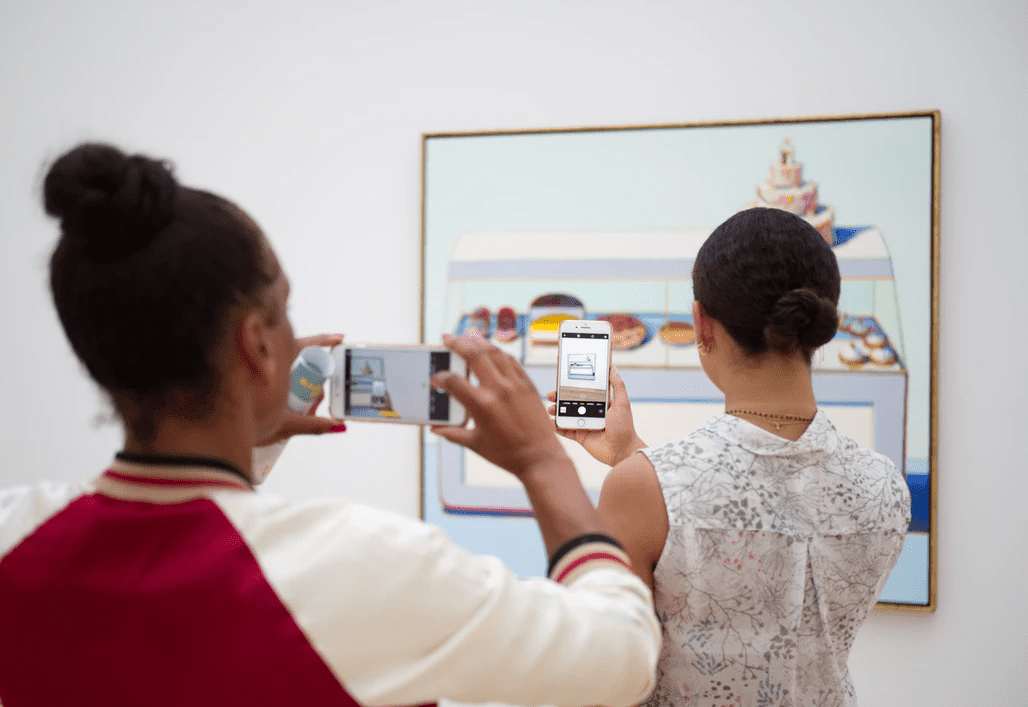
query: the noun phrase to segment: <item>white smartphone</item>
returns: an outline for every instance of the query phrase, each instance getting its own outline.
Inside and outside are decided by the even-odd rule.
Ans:
[[[460,403],[445,393],[432,387],[429,379],[438,372],[448,370],[467,377],[466,361],[442,346],[415,345],[406,346],[341,344],[332,349],[335,366],[330,388],[330,414],[336,418],[425,425],[462,425],[466,420],[466,411]]]
[[[556,425],[561,428],[576,429],[604,429],[607,408],[611,343],[611,326],[606,321],[572,319],[561,321],[558,331],[558,363],[557,376]]]

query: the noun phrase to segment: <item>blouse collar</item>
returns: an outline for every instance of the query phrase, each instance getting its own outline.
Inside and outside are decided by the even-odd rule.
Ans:
[[[790,456],[828,451],[827,447],[836,436],[835,428],[824,413],[819,409],[801,437],[796,440],[788,440],[765,430],[746,420],[732,415],[722,414],[710,419],[704,428],[709,431],[755,454],[766,456]]]

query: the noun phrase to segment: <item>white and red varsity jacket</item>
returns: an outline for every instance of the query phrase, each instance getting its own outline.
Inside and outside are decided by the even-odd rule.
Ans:
[[[254,490],[233,468],[206,460],[152,460],[120,455],[103,475],[82,487],[45,483],[0,491],[0,703],[5,707],[51,706],[316,705],[415,705],[442,699],[533,705],[628,705],[641,701],[652,689],[661,636],[648,588],[629,571],[628,558],[616,545],[596,536],[569,543],[554,559],[550,579],[519,579],[496,558],[472,555],[451,542],[440,529],[405,517],[342,501],[288,502]]]

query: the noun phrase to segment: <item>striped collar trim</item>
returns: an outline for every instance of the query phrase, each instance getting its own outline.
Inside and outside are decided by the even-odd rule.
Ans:
[[[231,490],[236,491],[252,491],[252,487],[233,472],[205,465],[201,462],[191,463],[147,463],[115,459],[107,470],[102,474],[97,483],[97,491],[103,494],[127,500],[138,500],[162,503],[173,503],[209,495],[213,491]]]

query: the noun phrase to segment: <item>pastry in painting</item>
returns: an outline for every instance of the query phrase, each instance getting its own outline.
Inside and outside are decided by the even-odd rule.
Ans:
[[[483,307],[479,307],[470,315],[470,319],[465,333],[470,335],[488,338],[491,324],[491,314],[488,308]]]
[[[859,337],[863,337],[869,330],[869,328],[861,318],[855,318],[849,323],[848,329],[851,333]]]
[[[615,350],[628,350],[636,348],[645,343],[649,337],[645,324],[639,319],[633,315],[627,314],[613,314],[600,317],[599,320],[608,322],[612,327],[611,347]]]
[[[584,310],[583,303],[577,298],[571,295],[559,293],[552,293],[539,296],[531,303],[531,308],[555,308],[578,309]]]
[[[687,322],[679,321],[667,321],[659,330],[659,334],[662,340],[671,345],[682,346],[693,344],[695,341],[695,334],[693,325]]]
[[[818,187],[815,182],[805,180],[803,176],[803,165],[795,161],[795,151],[790,139],[786,139],[780,149],[781,160],[770,166],[770,178],[764,182],[757,185],[758,200],[750,205],[786,210],[803,218],[814,227],[830,246],[835,243],[834,227],[835,211],[833,207],[824,205],[819,202]]]
[[[839,357],[842,363],[850,367],[855,368],[862,366],[868,360],[867,356],[855,343],[851,341],[842,348],[839,353]]]
[[[496,319],[497,321],[496,328],[493,335],[495,340],[502,343],[507,343],[516,339],[518,335],[516,326],[517,322],[517,316],[512,307],[503,307],[498,311]]]
[[[584,317],[584,307],[582,301],[571,295],[560,293],[552,293],[542,295],[533,300],[530,306],[529,319],[531,323],[529,327],[529,345],[534,346],[545,346],[556,345],[558,341],[558,328],[561,321],[568,319],[580,319]]]
[[[585,309],[583,303],[577,298],[571,295],[560,293],[552,293],[539,296],[531,302],[529,310],[529,321],[535,321],[544,316],[555,314],[562,314],[578,319],[585,318]]]
[[[532,322],[529,328],[530,342],[531,346],[556,346],[558,342],[558,331],[561,322],[570,319],[576,319],[578,318],[565,314],[551,314],[539,318]]]
[[[890,366],[896,362],[895,352],[889,347],[882,346],[871,350],[869,358],[872,363],[881,366]]]
[[[863,336],[863,340],[866,346],[872,349],[880,348],[886,346],[886,337],[882,334],[876,331],[870,331]]]

